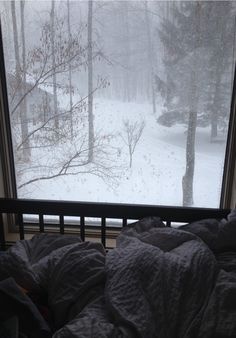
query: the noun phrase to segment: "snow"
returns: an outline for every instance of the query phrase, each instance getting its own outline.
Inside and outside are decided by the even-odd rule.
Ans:
[[[111,134],[115,136],[109,140],[111,146],[114,151],[116,160],[114,164],[119,167],[119,178],[117,182],[109,185],[102,178],[88,174],[58,177],[50,180],[38,181],[19,189],[18,196],[22,198],[86,201],[160,205],[182,205],[182,178],[185,172],[185,157],[186,135],[184,126],[164,127],[157,124],[156,117],[152,113],[152,106],[148,103],[124,102],[95,98],[94,103],[95,130],[99,130],[100,134]],[[208,128],[198,128],[196,136],[196,151],[194,185],[194,206],[203,207],[218,207],[219,203],[222,179],[225,147],[225,143],[210,143],[209,138],[210,132]],[[126,118],[130,121],[145,121],[145,127],[134,153],[132,168],[129,168],[129,162],[128,149],[120,135],[124,133],[123,122]],[[37,161],[49,162],[52,157],[60,159],[62,148],[56,148],[51,152],[39,149],[34,149],[31,165],[37,167]],[[33,173],[25,170],[24,174],[20,178],[21,183],[32,178]],[[159,102],[159,115],[162,108],[161,102]],[[60,98],[61,107],[63,103],[63,94]]]

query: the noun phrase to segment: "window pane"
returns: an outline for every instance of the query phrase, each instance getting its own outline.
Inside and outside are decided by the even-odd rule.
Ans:
[[[53,1],[0,1],[8,92],[18,193],[18,197],[106,202],[219,207],[231,99],[235,56],[235,3],[230,1],[95,1]]]

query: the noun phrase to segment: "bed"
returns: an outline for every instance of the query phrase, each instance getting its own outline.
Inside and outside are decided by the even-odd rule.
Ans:
[[[5,304],[0,313],[0,318],[4,322],[17,320],[19,331],[27,337],[81,338],[102,337],[141,337],[145,338],[208,337],[217,338],[236,337],[236,222],[235,211],[215,209],[120,205],[71,202],[18,200],[0,199],[0,240],[2,250],[0,256],[0,302]],[[15,219],[21,239],[9,247],[4,225],[9,216]],[[101,234],[98,242],[86,241],[86,233],[91,224],[87,226],[86,222],[94,218],[100,218],[100,223],[92,226]],[[30,239],[25,239],[27,233],[26,214],[38,214],[38,221],[32,225],[38,232]],[[117,229],[116,247],[110,250],[107,246],[112,220],[121,220]],[[79,218],[77,226],[78,233],[70,235],[66,229],[72,225],[67,223],[67,216]],[[54,232],[49,233],[45,215],[58,215],[58,224],[54,225]]]

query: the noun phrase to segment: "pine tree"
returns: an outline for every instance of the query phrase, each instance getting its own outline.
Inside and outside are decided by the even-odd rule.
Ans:
[[[195,159],[195,138],[197,123],[202,122],[211,125],[211,139],[216,138],[219,123],[224,120],[229,110],[225,105],[231,101],[229,96],[230,90],[229,71],[232,64],[232,48],[229,47],[233,40],[234,20],[232,20],[233,10],[232,2],[218,2],[197,1],[193,2],[183,2],[173,4],[171,17],[167,19],[163,20],[162,26],[159,32],[161,39],[166,51],[166,58],[164,62],[167,72],[172,74],[173,83],[167,83],[168,91],[171,92],[172,101],[166,103],[167,111],[167,115],[171,116],[172,120],[169,125],[174,124],[177,120],[187,124],[186,163],[186,169],[182,184],[183,188],[183,205],[188,206],[193,204],[193,183]],[[176,121],[174,114],[176,111]],[[162,121],[166,120],[162,116]]]
[[[159,31],[160,37],[165,49],[165,58],[164,63],[166,74],[171,74],[166,84],[168,95],[166,93],[165,102],[166,110],[159,121],[171,125],[175,123],[187,123],[188,111],[188,104],[189,100],[187,96],[190,80],[190,71],[194,63],[193,55],[201,59],[201,63],[198,72],[199,83],[198,88],[199,106],[198,117],[198,124],[205,126],[211,124],[211,139],[217,136],[218,126],[226,123],[225,121],[228,117],[231,87],[229,79],[232,68],[233,60],[233,49],[234,19],[235,11],[233,2],[229,1],[201,1],[201,24],[197,31],[194,27],[195,18],[195,7],[197,2],[190,2],[172,3],[171,12],[167,18],[163,19],[161,27]],[[196,35],[200,35],[200,45],[196,48],[195,42],[199,37]],[[176,119],[173,115],[173,113],[169,114],[173,109],[176,113]],[[168,121],[169,116],[172,120]]]

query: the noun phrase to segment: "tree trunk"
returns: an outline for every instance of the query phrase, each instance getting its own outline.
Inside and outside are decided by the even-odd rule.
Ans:
[[[130,73],[131,69],[130,52],[130,36],[129,9],[129,5],[128,1],[124,1],[122,2],[121,3],[121,21],[123,28],[124,42],[123,59],[122,61],[124,66],[123,75],[123,81],[122,85],[123,91],[123,100],[127,102],[131,102],[131,94]]]
[[[145,18],[147,37],[147,45],[148,57],[149,77],[149,81],[151,81],[151,95],[153,111],[153,114],[156,114],[156,107],[155,92],[154,65],[153,45],[151,39],[151,38],[150,17],[148,11],[148,5],[146,0],[145,3]]]
[[[73,107],[72,90],[72,74],[71,63],[69,60],[69,71],[68,75],[69,85],[69,90],[70,108],[70,123],[71,135],[71,139],[73,139]],[[68,41],[71,49],[71,41],[72,43],[71,35],[71,31],[70,14],[70,0],[67,0],[67,14],[68,36]]]
[[[94,153],[93,154],[94,148],[94,126],[93,105],[93,44],[92,36],[93,20],[93,0],[89,0],[88,3],[88,27],[87,31],[88,47],[88,56],[87,54],[88,62],[88,145],[89,149],[88,156],[88,162],[92,162],[93,161]]]
[[[197,86],[196,71],[192,69],[191,74],[191,81],[190,100],[191,98],[188,126],[187,136],[186,153],[186,169],[185,174],[182,181],[183,193],[183,206],[191,206],[193,203],[193,180],[194,176],[195,158],[195,141],[197,122],[197,108],[198,104],[197,93]]]
[[[171,108],[171,97],[172,99],[171,90],[171,81],[170,66],[166,67],[166,100],[165,104],[168,112]],[[170,21],[170,7],[171,3],[168,1],[165,2],[166,10],[166,20]],[[164,59],[167,55],[168,58],[168,54],[166,49],[165,47],[164,54]]]
[[[21,71],[20,58],[19,46],[18,37],[18,33],[16,17],[15,1],[11,1],[11,11],[12,15],[13,35],[14,42],[15,62],[15,73],[17,86],[16,91],[17,89],[17,96],[21,99],[23,95],[24,85],[26,81],[22,81]],[[19,109],[20,117],[21,133],[23,153],[23,161],[28,161],[30,156],[29,143],[27,139],[28,135],[28,122],[27,118],[25,105],[24,101],[20,105]],[[25,57],[25,48],[24,25],[24,4],[21,4],[21,29],[22,37],[23,53]],[[23,70],[25,71],[24,66],[25,68],[25,59],[23,62]],[[24,78],[25,80],[25,73]]]
[[[217,27],[219,27],[219,34],[218,39],[221,41],[218,41],[214,49],[214,57],[215,61],[214,82],[215,85],[213,97],[213,101],[211,115],[211,142],[217,137],[218,133],[218,127],[219,111],[221,107],[222,101],[223,100],[221,91],[222,81],[222,77],[225,72],[225,66],[224,62],[227,54],[227,47],[226,43],[228,39],[228,28],[225,22],[224,16],[223,16],[216,12],[217,23]],[[219,49],[219,45],[222,47]],[[220,11],[220,6],[219,9]]]
[[[188,96],[189,104],[189,116],[187,136],[186,153],[186,170],[182,180],[183,198],[183,206],[191,206],[193,203],[193,183],[195,164],[195,140],[197,124],[198,100],[198,80],[197,78],[199,66],[199,61],[197,57],[195,52],[193,55],[193,61],[192,68],[190,71],[190,84]],[[199,1],[197,1],[196,6],[196,15],[195,30],[197,33],[197,39],[196,43],[195,50],[200,46],[201,37],[200,28],[200,14],[201,6]]]
[[[182,180],[183,196],[183,206],[191,206],[193,203],[193,179],[194,175],[195,159],[195,137],[196,129],[197,113],[195,112],[190,112],[189,116],[188,129],[187,137],[186,154],[186,170]]]
[[[129,144],[129,166],[131,169],[132,165],[132,151],[131,144]]]
[[[218,110],[220,109],[221,97],[221,89],[220,91],[222,78],[223,71],[222,67],[223,63],[223,58],[220,57],[218,60],[216,68],[215,79],[215,86],[213,102],[211,114],[211,141],[212,141],[217,137],[218,133]]]
[[[55,70],[56,63],[55,58],[55,0],[52,0],[51,3],[51,11],[50,16],[51,26],[51,30],[50,34],[51,38],[51,47],[52,59],[53,79],[53,113],[55,117],[55,127],[58,131],[59,127],[58,111],[57,94],[57,82]]]
[[[21,17],[21,31],[22,51],[22,65],[23,79],[22,88],[23,90],[22,95],[24,95],[26,91],[26,56],[25,35],[25,20],[24,16],[25,4],[25,0],[20,1]],[[26,140],[24,146],[25,156],[27,156],[27,160],[29,160],[31,153],[30,145],[28,135],[28,124],[27,103],[27,98],[25,97],[21,104],[22,106],[22,116],[24,123],[23,122],[25,139]]]
[[[5,62],[6,69],[12,68],[11,67],[11,44],[8,42],[11,41],[11,33],[12,25],[9,19],[10,15],[11,15],[9,11],[11,10],[11,9],[8,2],[4,1],[0,4],[4,6],[4,8],[2,12],[1,13],[1,23],[2,27],[7,27],[4,31],[4,33],[2,37],[3,41],[4,48]]]

